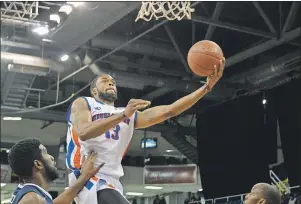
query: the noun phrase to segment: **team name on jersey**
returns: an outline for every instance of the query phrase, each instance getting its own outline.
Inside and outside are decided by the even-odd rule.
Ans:
[[[92,121],[98,120],[110,117],[111,116],[115,114],[111,113],[100,113],[98,114],[97,114],[92,117]],[[128,118],[126,119],[124,119],[123,122],[127,124],[128,126],[130,122],[130,119]]]

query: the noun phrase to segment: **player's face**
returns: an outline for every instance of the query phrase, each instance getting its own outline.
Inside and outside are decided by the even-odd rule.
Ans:
[[[44,167],[43,172],[47,179],[47,180],[52,181],[58,178],[58,174],[57,169],[55,166],[55,162],[53,157],[47,153],[47,149],[41,144],[39,148],[41,149],[42,159],[42,163]]]
[[[255,185],[252,189],[250,193],[246,195],[244,202],[244,204],[265,204],[265,199],[263,199],[262,187],[261,189],[260,185]]]
[[[117,99],[117,92],[116,83],[114,79],[111,76],[107,75],[103,75],[98,78],[96,85],[98,92],[100,98],[106,101],[113,102]]]

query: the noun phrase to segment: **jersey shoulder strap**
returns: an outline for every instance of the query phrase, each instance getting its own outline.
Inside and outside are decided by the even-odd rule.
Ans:
[[[27,185],[23,187],[16,190],[13,195],[10,202],[12,204],[18,204],[19,201],[28,193],[33,192],[44,198],[45,198],[47,204],[51,204],[53,203],[51,199],[44,193],[40,191],[40,190],[33,186]]]
[[[89,109],[91,112],[91,106],[93,106],[95,101],[95,99],[91,97],[82,97],[86,102]]]
[[[69,106],[66,113],[66,119],[68,123],[71,123],[71,110],[74,100]],[[88,97],[80,97],[83,98],[85,100],[90,111],[91,111],[91,106],[93,103],[94,98]]]

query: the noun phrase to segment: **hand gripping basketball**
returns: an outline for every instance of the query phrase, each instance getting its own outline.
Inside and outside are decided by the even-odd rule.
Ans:
[[[214,65],[214,68],[215,70],[213,74],[207,77],[207,80],[206,85],[210,88],[208,89],[212,89],[214,86],[219,80],[222,76],[223,74],[225,63],[225,58],[223,57],[222,61],[221,59],[218,65]]]
[[[130,117],[138,110],[144,109],[150,105],[151,103],[152,102],[140,99],[131,99],[128,103],[125,109],[124,114],[126,117]]]

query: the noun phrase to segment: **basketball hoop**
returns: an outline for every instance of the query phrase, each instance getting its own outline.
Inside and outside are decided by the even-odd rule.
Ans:
[[[191,5],[190,1],[173,1],[169,2],[153,1],[145,1],[147,2],[142,2],[142,5],[137,17],[135,21],[136,22],[140,19],[142,19],[146,21],[150,21],[153,17],[157,20],[161,18],[165,18],[170,21],[174,20],[178,20],[179,21],[185,17],[188,19],[191,19],[191,13],[195,11],[194,10],[191,6]]]

